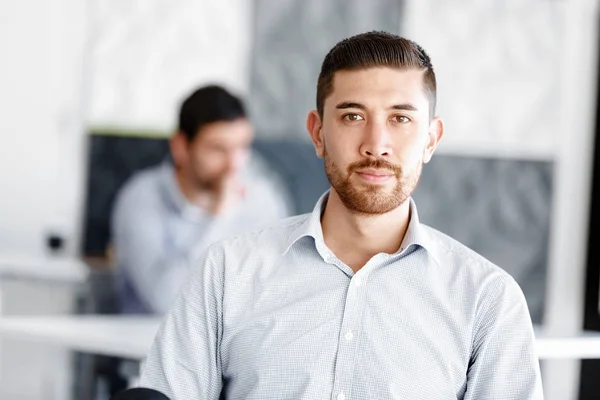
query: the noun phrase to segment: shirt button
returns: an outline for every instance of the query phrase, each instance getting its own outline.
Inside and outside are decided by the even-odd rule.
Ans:
[[[345,335],[345,337],[347,341],[351,341],[353,339],[353,335],[352,331],[348,331]]]
[[[337,397],[337,400],[345,400],[345,396],[343,392],[340,392]]]

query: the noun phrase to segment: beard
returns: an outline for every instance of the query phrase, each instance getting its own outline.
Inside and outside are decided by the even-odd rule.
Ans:
[[[191,174],[191,181],[196,191],[214,191],[218,186],[219,179],[215,178],[210,178],[200,177],[196,174]]]
[[[196,190],[204,192],[213,192],[218,191],[227,176],[226,174],[222,173],[216,175],[208,176],[204,176],[196,171],[191,171],[190,177],[193,184]]]
[[[212,171],[208,173],[201,163],[191,162],[187,167],[188,176],[195,189],[200,192],[207,192],[212,193],[220,191],[227,180],[233,173],[229,170]]]
[[[417,186],[422,170],[422,163],[418,164],[414,170],[407,174],[400,167],[382,159],[366,159],[350,164],[347,168],[347,173],[343,174],[341,170],[328,155],[325,148],[324,156],[325,169],[329,182],[339,196],[346,208],[353,212],[368,215],[381,215],[396,209],[408,199]],[[390,171],[396,179],[396,184],[390,193],[383,187],[377,184],[361,183],[352,183],[351,178],[357,170],[368,169],[382,169]]]

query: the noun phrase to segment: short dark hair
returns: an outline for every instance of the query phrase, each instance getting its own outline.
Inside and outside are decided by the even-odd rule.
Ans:
[[[241,118],[246,118],[246,113],[244,105],[241,99],[235,96],[221,86],[215,85],[209,85],[197,89],[188,97],[183,102],[180,109],[178,126],[178,130],[184,134],[191,142],[195,137],[203,126],[211,123],[225,121],[232,121]]]
[[[334,76],[337,71],[345,70],[349,71],[377,67],[388,67],[402,69],[417,69],[423,71],[423,86],[430,103],[430,119],[435,115],[436,95],[436,78],[430,58],[423,48],[414,42],[394,34],[378,31],[365,32],[343,40],[336,44],[324,58],[318,80],[316,102],[318,114],[322,119],[325,100],[333,90]]]

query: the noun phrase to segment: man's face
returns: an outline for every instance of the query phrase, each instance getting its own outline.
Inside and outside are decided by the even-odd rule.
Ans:
[[[354,71],[340,71],[335,74],[332,94],[325,100],[322,120],[313,126],[311,134],[318,154],[324,157],[326,173],[333,188],[348,209],[363,214],[384,214],[403,204],[416,188],[424,162],[428,162],[441,136],[441,121],[429,119],[429,101],[423,90],[422,72],[415,69],[403,70],[388,68],[372,68]],[[318,114],[312,117],[318,119]]]
[[[193,141],[187,143],[187,165],[190,177],[194,180],[199,189],[214,189],[227,178],[236,175],[247,161],[253,137],[253,128],[248,120],[241,118],[230,122],[216,122],[203,126],[196,136]]]

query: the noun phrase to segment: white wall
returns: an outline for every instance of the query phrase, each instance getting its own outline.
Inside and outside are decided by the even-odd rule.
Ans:
[[[186,0],[177,2],[121,0],[111,2],[91,1],[91,43],[90,62],[92,66],[90,83],[90,106],[89,123],[93,128],[102,129],[155,130],[168,132],[173,128],[180,101],[199,85],[209,83],[220,83],[241,94],[247,92],[249,56],[252,47],[252,2],[244,0]]]
[[[556,139],[560,131],[561,97],[564,88],[556,83],[560,72],[564,43],[566,39],[565,2],[506,0],[484,0],[476,2],[461,2],[441,0],[407,1],[401,29],[404,34],[424,47],[432,58],[438,82],[438,114],[444,117],[447,133],[439,148],[440,152],[466,155],[536,159],[553,159]]]
[[[58,0],[50,2],[43,0],[0,1],[0,143],[0,254],[13,253],[35,255],[44,252],[45,233],[48,229],[59,228],[68,239],[68,251],[72,253],[77,247],[83,188],[84,166],[84,132],[82,122],[82,108],[83,46],[85,38],[85,2],[74,0]]]

